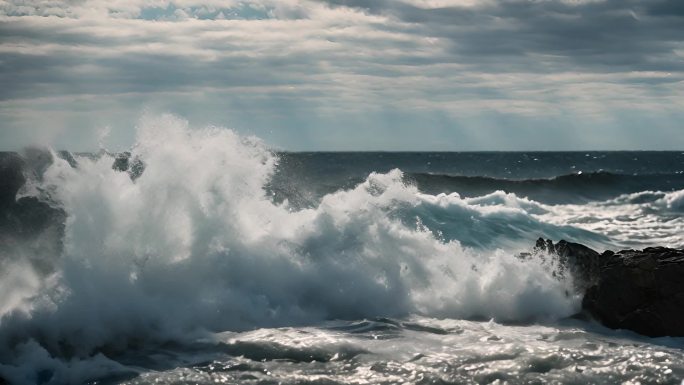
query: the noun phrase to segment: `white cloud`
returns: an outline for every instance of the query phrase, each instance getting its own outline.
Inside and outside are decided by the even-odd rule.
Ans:
[[[648,34],[620,38],[631,26],[629,13],[648,14],[644,7],[608,9],[608,2],[563,0],[531,3],[525,8],[516,8],[516,2],[457,0],[406,0],[391,3],[333,2],[282,0],[133,0],[72,2],[66,1],[0,1],[0,61],[3,90],[0,96],[0,131],[5,143],[19,143],[18,129],[49,124],[64,128],[49,131],[62,132],[72,126],[103,127],[125,115],[136,115],[141,105],[158,105],[184,113],[221,120],[248,111],[272,118],[272,124],[297,134],[303,120],[310,119],[310,125],[332,124],[342,116],[358,115],[367,125],[383,125],[383,117],[411,115],[414,121],[429,120],[432,115],[446,116],[444,127],[467,120],[477,128],[477,117],[513,116],[522,122],[543,119],[594,119],[597,123],[627,111],[671,115],[682,107],[682,47],[670,23],[652,24]],[[595,29],[592,40],[573,36],[589,27]],[[112,124],[112,139],[116,140],[119,125]],[[655,23],[654,17],[644,17],[639,23]],[[617,22],[600,24],[603,19]]]
[[[495,4],[495,2],[490,0],[402,0],[406,3],[420,8],[429,9],[457,7],[472,8],[485,6]]]

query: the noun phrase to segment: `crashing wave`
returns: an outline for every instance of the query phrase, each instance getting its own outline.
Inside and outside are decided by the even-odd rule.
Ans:
[[[5,262],[4,273],[13,276],[12,288],[4,292],[0,322],[0,375],[15,382],[36,383],[39,373],[49,372],[52,383],[81,381],[73,378],[81,362],[89,361],[88,370],[117,371],[121,366],[114,360],[119,353],[149,345],[192,340],[212,332],[291,324],[309,324],[326,320],[414,314],[460,318],[493,318],[504,321],[565,317],[578,309],[578,297],[569,293],[573,283],[554,278],[548,265],[536,260],[522,260],[488,242],[488,250],[465,248],[458,239],[476,235],[486,238],[520,225],[519,236],[545,228],[565,230],[536,221],[519,208],[497,207],[462,199],[455,195],[430,197],[403,182],[400,170],[370,176],[355,188],[326,195],[314,209],[293,210],[287,203],[275,204],[263,190],[279,161],[261,142],[221,128],[190,129],[185,122],[169,117],[142,123],[132,156],[144,162],[144,172],[136,178],[112,168],[115,157],[104,152],[98,156],[74,156],[77,166],[56,155],[39,180],[41,196],[66,212],[63,252],[54,258],[54,267],[42,276],[21,259]],[[465,229],[480,226],[481,233]]]
[[[599,248],[614,240],[600,234],[601,215],[623,198],[620,209],[631,215],[638,210],[681,210],[681,192],[663,193],[640,203],[623,197],[590,205],[549,205],[499,189],[474,198],[458,193],[430,194],[414,184],[398,168],[387,173],[372,173],[360,183],[325,194],[305,208],[285,200],[277,203],[268,191],[280,158],[259,141],[222,128],[190,129],[185,121],[168,116],[140,123],[137,142],[128,154],[68,155],[53,153],[18,196],[37,201],[65,214],[62,246],[52,251],[17,248],[2,259],[0,308],[0,376],[17,383],[73,383],[94,377],[93,373],[127,371],[116,359],[124,352],[167,343],[188,343],[222,332],[271,326],[315,324],[324,320],[406,316],[412,314],[434,317],[512,321],[559,319],[575,313],[580,305],[570,276],[557,278],[553,259],[515,258],[516,251],[538,237],[577,239]],[[40,270],[31,254],[49,255],[49,266]]]

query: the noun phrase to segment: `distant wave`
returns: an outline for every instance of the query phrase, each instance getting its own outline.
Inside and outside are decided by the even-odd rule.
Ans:
[[[521,180],[494,178],[481,176],[465,176],[423,173],[410,173],[406,174],[407,181],[415,183],[421,191],[431,194],[457,192],[463,196],[469,197],[485,195],[498,190],[513,193],[519,196],[550,204],[579,203],[611,199],[621,195],[645,191],[672,191],[684,189],[684,173],[631,175],[599,172],[568,174],[548,179],[525,179]]]

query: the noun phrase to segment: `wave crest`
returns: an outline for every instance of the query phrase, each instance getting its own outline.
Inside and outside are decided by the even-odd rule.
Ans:
[[[0,326],[0,375],[20,382],[36,382],[41,369],[52,371],[52,382],[79,382],[71,376],[80,360],[89,360],[110,371],[119,370],[117,364],[100,354],[115,358],[120,352],[168,341],[191,341],[208,332],[247,329],[260,326],[312,323],[327,319],[406,315],[411,313],[458,318],[493,318],[506,321],[565,317],[578,310],[578,296],[571,294],[572,282],[552,276],[553,267],[535,259],[521,260],[492,240],[521,236],[538,236],[540,230],[556,231],[558,235],[576,231],[535,221],[525,210],[544,210],[532,202],[502,193],[469,200],[456,195],[429,196],[404,183],[400,170],[372,175],[354,188],[326,195],[317,207],[300,210],[272,202],[263,190],[278,160],[262,143],[221,128],[190,129],[185,122],[169,116],[142,122],[133,155],[145,163],[145,171],[135,179],[111,168],[115,158],[105,153],[98,157],[77,156],[77,167],[57,156],[42,176],[41,189],[67,213],[63,255],[55,257],[54,270],[38,282],[30,279],[35,272],[15,270],[29,282],[19,297],[3,298]],[[473,248],[462,246],[463,239],[478,239]]]

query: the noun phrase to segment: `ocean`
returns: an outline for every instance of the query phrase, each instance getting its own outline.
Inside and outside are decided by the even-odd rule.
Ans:
[[[554,384],[681,384],[684,377],[684,338],[648,338],[629,331],[608,329],[578,314],[582,297],[571,275],[556,274],[559,267],[553,256],[519,259],[518,253],[531,250],[537,237],[578,242],[600,251],[655,246],[684,247],[684,152],[471,152],[455,153],[363,152],[293,153],[274,150],[258,139],[219,128],[192,129],[174,121],[139,128],[137,141],[127,156],[106,152],[81,154],[42,150],[3,155],[4,173],[26,181],[18,191],[11,190],[8,176],[1,191],[11,196],[2,206],[0,261],[0,384]]]

